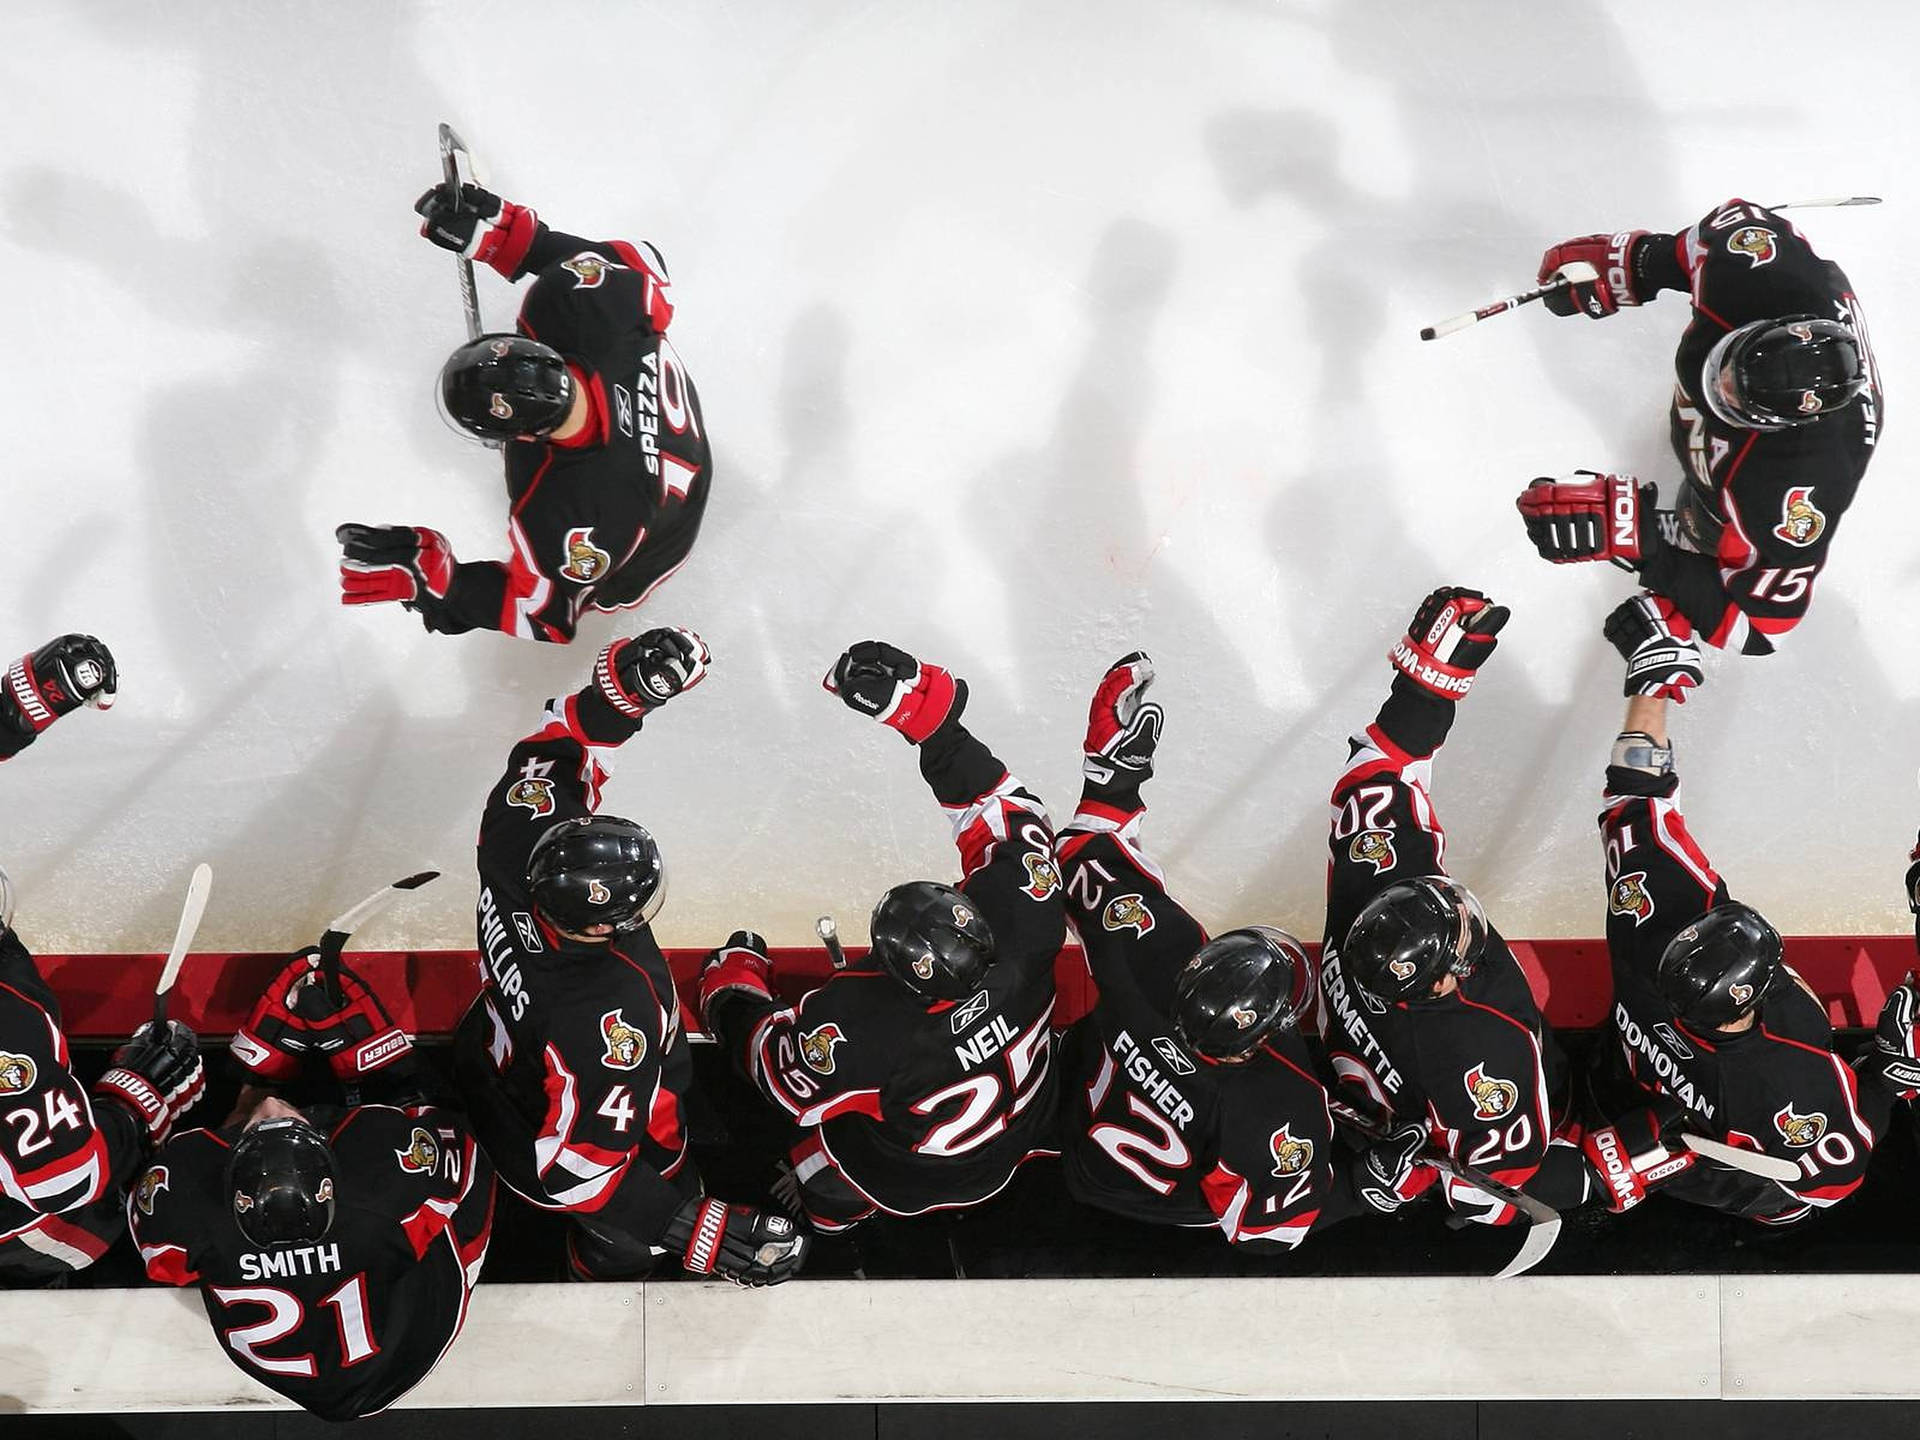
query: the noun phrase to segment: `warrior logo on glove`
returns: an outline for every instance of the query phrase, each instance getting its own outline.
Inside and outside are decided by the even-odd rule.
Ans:
[[[1813,1146],[1824,1134],[1827,1127],[1827,1116],[1819,1111],[1801,1115],[1793,1110],[1792,1103],[1789,1103],[1773,1116],[1773,1123],[1787,1144],[1799,1148]]]
[[[1817,541],[1826,528],[1827,518],[1811,501],[1813,486],[1796,486],[1789,490],[1784,500],[1782,522],[1774,528],[1773,535],[1790,544],[1801,547],[1809,546]]]
[[[601,1030],[607,1047],[601,1061],[606,1067],[621,1070],[631,1070],[637,1068],[646,1054],[647,1044],[644,1033],[625,1022],[621,1011],[617,1009],[602,1015]]]
[[[818,1073],[829,1076],[835,1069],[834,1047],[845,1040],[843,1033],[836,1024],[828,1023],[813,1031],[801,1034],[800,1045],[803,1058],[808,1067]]]
[[[1647,876],[1645,870],[1622,875],[1616,879],[1609,897],[1609,908],[1614,914],[1633,915],[1636,927],[1654,913],[1654,904],[1645,887]]]
[[[37,1077],[36,1067],[29,1057],[0,1051],[0,1093],[8,1095],[22,1093],[32,1088]]]
[[[1389,832],[1382,830],[1367,830],[1356,836],[1350,846],[1350,858],[1356,862],[1363,862],[1371,864],[1376,875],[1385,872],[1398,862]]]
[[[425,1128],[416,1127],[412,1130],[408,1147],[395,1152],[401,1169],[409,1173],[432,1173],[439,1165],[439,1148],[437,1143]]]
[[[1480,1063],[1466,1071],[1463,1080],[1468,1094],[1474,1103],[1474,1118],[1483,1121],[1495,1121],[1503,1118],[1512,1112],[1518,1103],[1519,1091],[1513,1082],[1488,1076]]]
[[[1311,1166],[1315,1154],[1312,1140],[1297,1139],[1290,1134],[1290,1125],[1282,1127],[1272,1135],[1270,1143],[1275,1165],[1273,1175],[1279,1178],[1290,1178],[1304,1172]]]
[[[1145,907],[1140,894],[1130,894],[1117,897],[1107,905],[1102,917],[1102,925],[1107,931],[1131,930],[1137,935],[1143,937],[1154,928],[1154,918]]]

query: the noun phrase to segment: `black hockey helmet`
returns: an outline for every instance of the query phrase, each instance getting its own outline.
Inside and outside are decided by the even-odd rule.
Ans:
[[[597,924],[609,924],[617,931],[631,931],[649,923],[665,899],[666,881],[663,858],[649,831],[635,822],[613,816],[593,815],[556,822],[536,841],[528,860],[527,885],[538,911],[561,929],[579,933]]]
[[[227,1186],[237,1227],[252,1245],[267,1247],[316,1242],[332,1228],[337,1210],[337,1170],[333,1153],[325,1137],[302,1117],[288,1116],[264,1120],[250,1126],[234,1144],[227,1167]]]
[[[949,885],[917,880],[890,888],[875,907],[870,921],[871,958],[914,994],[928,1001],[961,999],[979,989],[995,959],[995,941],[987,922],[970,899]]]
[[[1656,987],[1677,1018],[1696,1028],[1721,1028],[1757,1007],[1782,971],[1783,943],[1775,928],[1752,908],[1735,900],[1713,907],[1671,938],[1662,953],[1656,969]]]
[[[1396,882],[1376,894],[1353,921],[1338,952],[1351,979],[1382,1000],[1422,999],[1448,973],[1462,978],[1472,973],[1484,949],[1489,928],[1479,902],[1465,887],[1445,875],[1432,875]]]
[[[1801,315],[1753,322],[1733,329],[1713,345],[1703,366],[1702,389],[1708,408],[1725,423],[1746,428],[1773,429],[1810,423],[1853,403],[1867,389],[1868,381],[1855,333],[1837,321]]]
[[[1203,944],[1178,974],[1170,1018],[1176,1038],[1189,1050],[1215,1061],[1232,1061],[1246,1056],[1273,1035],[1294,1025],[1307,1006],[1313,985],[1312,968],[1305,949],[1295,937],[1274,927],[1259,925],[1229,931]]]
[[[557,427],[566,416],[574,398],[573,379],[560,353],[547,345],[514,333],[490,333],[464,344],[451,354],[440,371],[438,394],[443,415],[458,429],[492,443],[523,435],[542,435]]]

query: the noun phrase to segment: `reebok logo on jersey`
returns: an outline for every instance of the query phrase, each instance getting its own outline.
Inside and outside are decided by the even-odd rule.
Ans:
[[[1752,268],[1758,268],[1771,262],[1778,255],[1776,233],[1762,226],[1748,224],[1730,235],[1727,242],[1728,251],[1746,256]]]
[[[818,1074],[831,1075],[835,1070],[834,1047],[844,1042],[844,1034],[836,1024],[829,1022],[810,1032],[803,1033],[800,1038],[800,1049],[804,1063]]]
[[[1393,867],[1398,862],[1389,831],[1374,829],[1364,831],[1354,837],[1349,849],[1350,859],[1357,863],[1364,862],[1372,865],[1373,873],[1377,875]]]
[[[1645,887],[1647,872],[1637,871],[1618,876],[1609,892],[1609,910],[1615,914],[1633,916],[1636,927],[1654,913],[1654,904]]]
[[[616,382],[613,387],[616,423],[622,435],[630,440],[634,433],[634,406],[631,392],[623,385]]]
[[[1155,919],[1145,906],[1141,895],[1136,893],[1116,897],[1105,908],[1102,918],[1103,927],[1109,931],[1130,930],[1142,938],[1154,928]]]
[[[978,1022],[987,1009],[990,1002],[989,992],[982,990],[953,1011],[950,1020],[951,1033],[957,1036]]]
[[[559,572],[565,578],[581,584],[591,583],[604,577],[611,567],[611,555],[593,543],[593,531],[589,525],[569,529],[563,542],[566,559]]]
[[[1153,1049],[1175,1074],[1190,1075],[1195,1073],[1196,1066],[1168,1036],[1155,1036],[1150,1042]]]
[[[601,1058],[604,1066],[618,1070],[629,1071],[638,1067],[647,1052],[646,1034],[625,1022],[621,1009],[603,1013],[600,1026],[606,1048]]]
[[[1022,856],[1029,878],[1028,883],[1022,887],[1024,893],[1036,901],[1044,901],[1060,888],[1059,872],[1050,858],[1035,852],[1028,852]]]
[[[401,1169],[409,1173],[432,1173],[439,1165],[439,1147],[433,1136],[425,1128],[415,1127],[411,1132],[409,1147],[395,1152]]]
[[[1814,486],[1796,486],[1789,489],[1783,503],[1783,519],[1771,532],[1778,538],[1798,548],[1813,545],[1825,531],[1828,517],[1811,501]]]
[[[169,1188],[169,1174],[165,1165],[156,1165],[149,1169],[141,1178],[134,1190],[134,1202],[139,1214],[151,1218],[157,1194]]]
[[[1822,1112],[1796,1113],[1790,1100],[1772,1119],[1777,1130],[1788,1145],[1798,1148],[1813,1146],[1826,1133],[1827,1117]]]
[[[21,1094],[34,1086],[37,1076],[36,1067],[31,1057],[0,1051],[0,1095]]]
[[[544,946],[537,924],[529,912],[513,912],[514,925],[523,948],[535,953],[544,952]]]
[[[1651,1027],[1654,1034],[1669,1046],[1683,1059],[1692,1059],[1694,1050],[1683,1040],[1674,1027],[1662,1021]]]
[[[1278,1178],[1291,1178],[1303,1172],[1311,1165],[1315,1149],[1311,1140],[1297,1139],[1291,1135],[1290,1125],[1284,1125],[1270,1137],[1270,1148],[1275,1164],[1272,1174]]]
[[[1476,1063],[1463,1076],[1464,1086],[1474,1105],[1474,1115],[1476,1119],[1487,1122],[1497,1121],[1512,1113],[1518,1104],[1519,1092],[1517,1085],[1512,1082],[1487,1075],[1483,1063]]]

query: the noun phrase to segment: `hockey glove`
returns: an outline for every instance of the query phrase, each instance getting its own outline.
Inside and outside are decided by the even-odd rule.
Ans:
[[[443,182],[424,193],[413,207],[423,218],[420,234],[436,245],[493,268],[510,280],[523,261],[537,233],[538,217],[531,208],[513,204],[473,184],[462,184],[457,191]]]
[[[618,638],[602,650],[595,664],[594,683],[604,698],[620,713],[638,721],[656,707],[698,684],[706,675],[711,656],[707,646],[695,632],[681,627],[659,627],[635,637]]]
[[[908,653],[882,641],[863,641],[852,646],[840,657],[822,683],[825,689],[838,695],[848,707],[898,730],[911,744],[920,744],[949,719],[958,720],[967,700],[967,685],[942,668],[923,664]]]
[[[715,1022],[713,1010],[716,1003],[729,994],[739,994],[761,1002],[771,1003],[773,999],[770,982],[770,961],[764,939],[755,933],[737,929],[728,939],[725,945],[709,953],[704,962],[699,982],[697,1003],[703,1025],[708,1035],[718,1037],[721,1033]]]
[[[1627,662],[1622,692],[1629,697],[1641,696],[1667,699],[1683,705],[1689,691],[1703,684],[1704,676],[1701,654],[1691,635],[1691,624],[1663,597],[1644,592],[1621,603],[1607,618],[1603,633]]]
[[[1915,847],[1910,853],[1911,863],[1904,877],[1905,890],[1910,910],[1916,915],[1916,941],[1920,944],[1920,839],[1917,839]]]
[[[1673,1102],[1663,1097],[1647,1108],[1633,1112],[1610,1125],[1589,1130],[1582,1139],[1582,1150],[1596,1181],[1597,1190],[1611,1212],[1619,1214],[1638,1205],[1654,1189],[1692,1167],[1696,1158],[1688,1150],[1670,1151],[1661,1140],[1664,1133],[1677,1124],[1685,1113]]]
[[[1900,984],[1891,990],[1878,1018],[1873,1049],[1863,1057],[1862,1070],[1870,1068],[1899,1100],[1912,1100],[1920,1096],[1920,1051],[1916,1050],[1915,1025],[1920,1009],[1920,992],[1914,973],[1909,971]]]
[[[413,1038],[393,1020],[376,994],[362,978],[343,964],[339,968],[340,997],[337,1006],[324,981],[302,988],[297,1002],[306,1025],[305,1039],[311,1052],[325,1056],[335,1077],[344,1084],[352,1084],[406,1056],[413,1046]]]
[[[69,634],[53,639],[35,651],[13,662],[7,669],[4,691],[0,693],[0,719],[21,735],[32,737],[49,727],[54,720],[88,703],[102,710],[111,708],[117,692],[117,669],[108,649],[91,635]]]
[[[1442,699],[1456,702],[1468,692],[1476,672],[1497,646],[1497,634],[1510,617],[1510,611],[1477,591],[1455,587],[1442,587],[1431,592],[1422,602],[1407,630],[1387,653],[1391,665],[1414,684]]]
[[[1591,479],[1562,482],[1545,477],[1535,479],[1515,500],[1530,540],[1542,557],[1557,564],[1605,560],[1632,572],[1662,543],[1654,517],[1657,486],[1639,483],[1633,476],[1577,470],[1576,474]]]
[[[694,1274],[718,1274],[739,1286],[754,1287],[780,1283],[792,1277],[803,1267],[811,1238],[786,1217],[698,1195],[687,1201],[670,1221],[662,1240],[680,1255],[685,1269]]]
[[[344,606],[394,601],[411,602],[445,601],[456,561],[445,537],[436,530],[407,526],[372,526],[350,523],[338,526],[335,535],[344,553],[339,567]]]
[[[1154,753],[1162,731],[1164,715],[1160,707],[1143,699],[1156,674],[1147,654],[1137,650],[1116,661],[1103,676],[1091,704],[1087,731],[1083,744],[1083,771],[1088,780],[1099,787],[1120,785],[1134,788],[1152,776]]]
[[[109,1068],[92,1086],[93,1095],[128,1110],[141,1123],[152,1147],[163,1143],[180,1117],[199,1099],[204,1090],[204,1069],[195,1033],[181,1022],[144,1023],[113,1055]]]
[[[1428,1127],[1417,1121],[1395,1126],[1386,1137],[1354,1157],[1352,1173],[1353,1190],[1363,1202],[1378,1213],[1391,1214],[1426,1191],[1438,1178],[1437,1168],[1420,1158],[1428,1140]]]
[[[1564,266],[1578,261],[1591,265],[1598,273],[1596,281],[1568,286],[1548,292],[1542,299],[1549,310],[1560,317],[1583,313],[1592,318],[1603,318],[1615,314],[1622,306],[1639,306],[1648,295],[1637,281],[1633,260],[1636,245],[1649,234],[1638,230],[1610,234],[1593,234],[1564,241],[1549,248],[1543,256],[1536,279],[1543,284],[1555,278]]]
[[[291,957],[266,988],[229,1044],[229,1053],[249,1075],[267,1084],[285,1084],[300,1075],[307,1056],[314,1053],[309,1033],[312,1024],[333,1009],[318,971],[318,950],[311,947]]]

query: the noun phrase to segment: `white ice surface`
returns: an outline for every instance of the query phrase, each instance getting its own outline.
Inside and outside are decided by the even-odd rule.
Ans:
[[[1680,297],[1599,325],[1526,311],[1427,346],[1417,327],[1528,283],[1543,244],[1595,228],[1681,228],[1723,198],[1883,193],[1882,208],[1805,213],[1802,228],[1849,271],[1870,311],[1893,420],[1807,621],[1769,661],[1723,660],[1675,722],[1693,830],[1741,893],[1791,933],[1894,929],[1914,819],[1916,514],[1904,396],[1920,309],[1914,278],[1919,9],[1905,3],[1700,5],[1381,0],[695,1],[650,4],[82,3],[10,8],[0,73],[8,114],[0,155],[0,418],[7,438],[1,651],[74,628],[106,637],[122,660],[125,696],[112,714],[74,716],[0,773],[0,857],[20,884],[22,933],[42,950],[163,948],[194,859],[218,872],[202,948],[294,946],[366,889],[430,863],[451,877],[368,932],[371,944],[469,945],[472,836],[481,793],[546,696],[579,683],[615,621],[593,621],[573,648],[428,635],[395,607],[339,608],[331,528],[344,519],[436,525],[468,559],[504,554],[502,498],[492,459],[440,426],[429,381],[460,329],[451,259],[417,238],[409,203],[436,175],[433,123],[451,119],[483,155],[496,188],[576,232],[654,240],[676,275],[675,343],[698,381],[719,460],[713,502],[695,559],[635,620],[692,624],[712,643],[714,675],[628,747],[607,804],[656,828],[675,876],[661,939],[704,946],[742,923],[793,944],[831,907],[852,940],[885,885],[952,870],[946,832],[904,745],[821,694],[817,679],[844,643],[876,634],[949,664],[975,686],[969,723],[1064,816],[1072,809],[1086,696],[1106,661],[1138,645],[1154,653],[1169,719],[1147,832],[1181,896],[1212,925],[1263,919],[1319,935],[1326,788],[1385,688],[1387,639],[1432,584],[1478,584],[1516,613],[1437,770],[1450,861],[1509,935],[1596,934],[1602,903],[1592,813],[1620,696],[1598,622],[1629,581],[1606,567],[1549,568],[1527,546],[1511,498],[1530,476],[1592,465],[1673,479],[1663,428]],[[483,272],[482,304],[503,325],[514,300]]]

